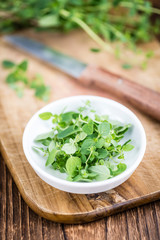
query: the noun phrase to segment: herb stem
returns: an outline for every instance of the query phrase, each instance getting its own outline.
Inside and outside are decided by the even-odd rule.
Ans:
[[[122,1],[121,3],[120,1],[120,5],[124,7],[132,8],[134,3],[130,2],[126,2]],[[137,9],[145,12],[148,12],[148,9],[149,8],[147,8],[143,6],[138,4],[136,7]],[[151,13],[159,14],[160,16],[160,9],[154,8],[155,7],[150,7],[149,11],[150,9]]]
[[[91,151],[86,161],[86,163],[85,170],[87,168],[88,164],[88,162],[92,154],[92,151]]]
[[[109,52],[113,52],[113,51],[112,47],[100,38],[86,23],[81,19],[77,17],[73,16],[70,15],[70,12],[66,11],[68,10],[62,9],[60,12],[61,16],[66,17],[66,18],[71,17],[71,20],[80,26],[94,41],[105,50]]]

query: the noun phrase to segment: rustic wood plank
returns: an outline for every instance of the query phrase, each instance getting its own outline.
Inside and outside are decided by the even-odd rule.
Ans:
[[[21,239],[21,235],[22,235],[21,231],[22,227],[21,228],[22,223],[21,218],[21,196],[19,192],[18,190],[17,192],[17,188],[14,182],[12,182],[12,189],[13,201],[12,199],[13,203],[13,231],[14,233],[13,238],[14,240]]]
[[[141,239],[151,239],[155,239],[156,238],[153,238],[152,237],[153,232],[152,231],[151,227],[153,226],[153,228],[155,227],[154,224],[154,222],[149,226],[147,222],[147,219],[146,218],[151,214],[152,210],[150,206],[152,205],[149,204],[141,208],[136,209],[138,210],[138,222],[140,231]],[[157,240],[158,238],[158,236],[156,236],[156,237]],[[155,237],[155,235],[153,236],[153,237]],[[151,237],[152,238],[150,238],[150,235]],[[155,230],[156,232],[156,229]]]
[[[111,240],[122,239],[127,240],[129,239],[128,228],[126,216],[125,212],[124,214],[118,214],[114,216],[108,217],[106,220],[107,235],[107,239],[113,239]]]
[[[6,180],[6,167],[4,161],[3,162],[2,158],[0,154],[0,240],[1,240],[5,239],[6,227],[6,183],[7,185]]]
[[[3,68],[1,71],[2,84],[0,86],[0,92],[1,142],[1,150],[4,158],[17,186],[26,202],[35,212],[44,217],[58,222],[73,223],[77,223],[93,221],[106,216],[158,199],[160,196],[160,180],[159,176],[160,168],[158,164],[160,153],[159,145],[160,133],[159,123],[148,117],[131,107],[127,101],[122,101],[108,93],[92,88],[85,88],[66,75],[50,67],[28,55],[0,41],[0,61],[9,56],[11,60],[19,61],[27,57],[30,63],[29,71],[30,77],[36,73],[35,68],[41,75],[46,76],[46,83],[51,86],[52,90],[51,101],[67,96],[85,94],[97,95],[111,98],[120,101],[136,113],[142,122],[146,131],[148,143],[146,153],[142,162],[136,171],[125,183],[113,190],[108,192],[92,195],[78,195],[66,193],[53,188],[41,180],[35,173],[25,158],[22,147],[22,136],[25,125],[34,112],[46,104],[34,98],[31,90],[26,91],[25,97],[19,100],[15,94],[4,82],[7,72]],[[157,49],[155,58],[152,59],[146,72],[135,69],[128,72],[121,68],[117,60],[112,56],[103,52],[95,55],[88,50],[93,42],[80,32],[74,32],[70,35],[62,35],[59,33],[54,34],[48,33],[42,33],[36,34],[31,31],[27,31],[23,33],[34,38],[73,56],[85,62],[96,64],[105,68],[107,66],[110,70],[128,78],[133,81],[138,82],[155,90],[160,91],[160,85],[159,78],[160,70],[157,59],[160,51],[156,42],[151,45],[153,49]],[[22,227],[22,235],[25,233],[29,240],[31,237],[29,222],[29,211],[22,203],[21,222],[26,221],[26,233]],[[13,206],[9,206],[6,210],[10,217],[10,223],[14,220],[13,211]],[[14,194],[10,192],[7,198],[11,199]],[[39,221],[37,229],[43,228]],[[27,219],[23,220],[25,214],[27,215]],[[81,43],[86,42],[85,46]],[[7,134],[11,137],[6,138]],[[132,76],[136,76],[135,80]],[[150,171],[151,167],[154,171]],[[35,227],[31,225],[31,228]]]
[[[25,202],[24,202],[22,198],[21,208],[21,212],[22,226],[21,230],[22,232],[22,239],[27,240],[32,240],[32,236],[30,235],[29,222],[29,208]]]
[[[12,240],[13,238],[13,234],[14,236],[13,231],[13,205],[12,188],[12,179],[8,173],[8,169],[7,168],[6,181],[7,182],[6,189],[6,203],[7,201],[6,208],[6,238]]]
[[[157,224],[157,218],[154,206],[154,203],[153,205],[149,204],[148,206],[144,206],[144,211],[146,218],[146,223],[148,230],[148,234],[150,239],[160,239],[159,230],[159,226]]]
[[[158,229],[159,239],[160,237],[160,226],[159,228],[160,224],[159,225],[160,221],[160,201],[159,203],[158,201],[154,203],[156,217]]]
[[[127,211],[126,214],[126,222],[127,226],[128,238],[131,239],[141,239],[140,231],[139,226],[139,221],[138,221],[139,219],[138,218],[137,209],[132,209],[134,210]]]
[[[43,239],[42,232],[42,219],[41,217],[36,215],[33,211],[29,210],[29,228],[30,232],[31,240],[41,240]]]
[[[139,239],[146,240],[152,239],[158,240],[160,235],[158,234],[160,222],[160,201],[159,201],[121,213],[109,217],[102,220],[91,223],[80,225],[67,225],[55,223],[42,218],[37,215],[30,209],[30,211],[28,207],[21,197],[21,203],[20,205],[19,197],[20,195],[18,190],[14,183],[12,183],[13,189],[12,193],[13,193],[12,198],[13,212],[18,213],[18,217],[13,217],[10,228],[13,231],[9,234],[16,240],[24,239],[23,240],[33,239],[56,240],[71,240],[75,239],[79,240],[84,239],[91,240],[95,240],[99,239],[104,240],[111,240],[124,239],[135,240]],[[9,236],[6,230],[6,223],[10,217],[6,212],[5,209],[9,199],[8,199],[6,203],[6,190],[10,185],[13,180],[8,170],[6,173],[6,168],[4,162],[0,155],[0,167],[1,171],[0,180],[0,191],[2,198],[0,198],[0,239],[5,240],[3,239],[9,240],[11,239],[6,237]],[[21,222],[17,235],[15,235],[14,227],[17,226]],[[7,176],[8,182],[6,182],[6,174]],[[19,211],[22,214],[19,217]],[[151,217],[151,221],[147,220]],[[38,228],[35,226],[38,225]]]
[[[106,239],[106,231],[105,222],[104,220],[100,220],[92,223],[80,225],[64,225],[64,230],[66,237],[66,239],[71,240],[87,239],[88,240]]]
[[[52,240],[56,239],[57,240],[66,240],[64,231],[63,230],[63,225],[61,224],[56,223],[49,221],[45,219],[42,219],[42,226],[43,240],[48,240],[48,239]]]

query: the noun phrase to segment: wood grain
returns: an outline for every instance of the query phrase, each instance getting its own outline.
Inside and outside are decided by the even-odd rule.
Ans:
[[[19,192],[8,170],[5,165],[4,160],[0,157],[0,167],[1,171],[0,180],[0,240],[30,240],[34,239],[43,240],[87,240],[95,240],[99,239],[104,240],[115,240],[119,239],[132,240],[140,240],[138,239],[147,240],[156,240],[160,239],[159,224],[160,226],[160,201],[155,202],[144,206],[132,209],[122,213],[116,214],[95,222],[79,225],[68,225],[55,223],[40,217],[31,210],[26,204],[21,197]],[[11,199],[14,211],[18,213],[17,216],[13,216],[13,224],[10,228],[6,228],[6,224],[11,217],[6,214],[6,208],[9,203],[7,199],[6,192],[6,188],[10,187],[5,179],[8,179],[12,186],[10,190],[13,194]],[[9,235],[7,232],[11,231]],[[32,230],[34,225],[34,231]],[[10,238],[6,237],[10,235]]]
[[[142,122],[144,126],[147,137],[147,149],[143,161],[135,172],[125,183],[113,190],[98,194],[85,195],[71,194],[63,192],[48,185],[37,176],[25,158],[22,147],[22,134],[27,122],[33,114],[46,104],[34,98],[32,90],[26,90],[25,95],[21,100],[15,94],[4,82],[7,71],[1,68],[0,101],[0,116],[1,152],[19,190],[23,198],[26,202],[36,213],[45,218],[64,223],[79,223],[97,220],[98,219],[154,200],[159,199],[160,195],[160,177],[159,179],[160,165],[158,162],[160,159],[160,150],[159,146],[160,132],[160,123],[144,115],[139,111],[134,109],[126,100],[122,100],[115,98],[112,94],[101,91],[91,87],[89,88],[82,86],[69,77],[62,73],[29,56],[24,53],[13,48],[1,41],[0,50],[0,60],[4,60],[9,55],[11,60],[19,61],[26,58],[30,61],[29,72],[31,77],[37,72],[44,76],[47,84],[51,85],[52,91],[51,101],[65,97],[75,95],[87,94],[107,97],[118,101],[125,105],[135,112]],[[48,45],[71,55],[83,61],[92,62],[105,68],[104,61],[107,67],[123,76],[128,75],[129,78],[149,87],[154,90],[160,91],[160,87],[159,78],[160,70],[157,64],[157,56],[147,71],[143,73],[137,69],[134,69],[134,74],[136,78],[132,79],[133,70],[130,71],[130,75],[120,68],[113,56],[102,53],[96,55],[88,51],[92,44],[85,34],[77,32],[62,37],[60,34],[43,33],[38,35],[29,31],[23,33]],[[20,211],[14,214],[14,207],[11,200],[13,193],[6,189],[8,196],[9,206],[5,209],[8,219],[7,226],[10,227],[13,223],[13,217],[15,214],[20,215]],[[32,229],[36,228],[38,232],[44,229],[39,224],[34,227],[34,224],[29,227]],[[21,228],[29,239],[30,235],[29,230]],[[29,215],[29,212],[26,212],[25,207],[21,205],[22,211]],[[157,47],[156,43],[153,43],[152,47]],[[25,219],[27,226],[29,220]],[[154,72],[151,70],[154,65]],[[85,42],[85,47],[82,43]]]

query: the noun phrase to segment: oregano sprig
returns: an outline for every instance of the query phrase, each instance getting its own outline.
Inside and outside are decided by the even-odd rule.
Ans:
[[[11,71],[7,76],[5,81],[16,93],[19,98],[23,97],[25,88],[29,88],[34,89],[34,95],[38,98],[45,101],[48,101],[50,93],[50,87],[45,85],[43,78],[38,74],[32,79],[29,78],[27,70],[28,70],[28,61],[26,60],[24,60],[17,64],[12,61],[8,60],[4,60],[3,62],[2,60],[2,66],[7,69],[11,70]]]

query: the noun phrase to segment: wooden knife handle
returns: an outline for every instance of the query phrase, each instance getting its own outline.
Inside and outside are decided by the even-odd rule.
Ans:
[[[160,93],[154,91],[141,85],[131,81],[123,78],[106,70],[93,66],[87,66],[87,67],[82,73],[82,74],[79,79],[84,85],[89,86],[93,86],[93,85],[109,92],[114,93],[112,94],[122,98],[145,113],[156,119],[160,121]]]

